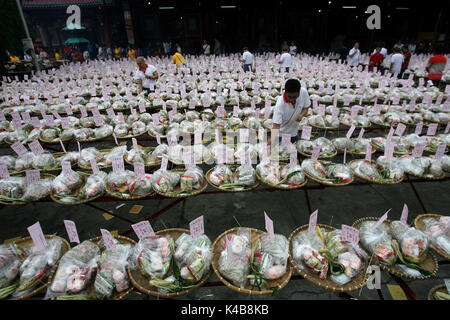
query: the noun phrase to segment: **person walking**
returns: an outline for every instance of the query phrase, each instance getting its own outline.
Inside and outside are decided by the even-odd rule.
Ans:
[[[251,71],[252,71],[252,67],[254,59],[253,54],[250,53],[247,47],[244,47],[243,50],[243,54],[241,58],[238,60],[244,64],[243,66],[244,72]]]
[[[287,71],[288,73],[291,66],[292,55],[287,51],[289,50],[285,50],[280,57],[278,64],[281,64],[282,69],[283,68],[285,68],[286,73]]]
[[[400,79],[404,78],[403,77],[403,75],[406,69],[408,68],[411,57],[411,53],[408,48],[407,46],[403,46],[402,49],[402,53],[404,57],[404,62],[402,63],[400,75]]]
[[[214,50],[214,54],[216,55],[220,55],[221,51],[221,44],[217,38],[215,38],[214,41],[215,41]]]
[[[291,45],[289,48],[289,52],[291,56],[295,56],[295,55],[297,52],[297,45],[296,47],[294,40],[293,42],[292,40]]]
[[[393,74],[397,74],[397,76],[398,78],[401,72],[401,68],[404,61],[405,60],[403,54],[401,54],[401,49],[400,49],[397,47],[394,48],[395,52],[392,56],[391,58],[390,71]]]

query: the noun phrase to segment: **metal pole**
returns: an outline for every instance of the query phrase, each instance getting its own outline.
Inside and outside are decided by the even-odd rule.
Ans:
[[[23,13],[21,5],[19,0],[16,0],[17,5],[18,7],[19,13],[21,17],[26,35],[27,37],[27,39],[31,39],[28,29]],[[33,43],[30,41],[32,45],[32,55],[33,59],[36,69],[37,73],[41,72],[40,71],[40,67],[38,62],[36,56]]]

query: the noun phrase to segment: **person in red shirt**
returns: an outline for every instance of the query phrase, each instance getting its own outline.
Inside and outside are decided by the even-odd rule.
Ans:
[[[401,71],[399,76],[401,80],[403,78],[403,74],[406,69],[408,68],[411,56],[411,52],[409,50],[407,46],[403,46],[402,49],[402,53],[404,57],[404,61],[401,67]]]
[[[428,79],[432,81],[434,86],[438,87],[439,88],[441,78],[447,62],[447,58],[443,55],[442,56],[443,51],[441,46],[437,46],[434,51],[434,55],[430,58],[426,67],[426,71],[428,72]]]
[[[384,59],[384,55],[382,54],[381,53],[381,47],[379,46],[377,47],[376,48],[376,52],[370,56],[369,65],[370,71],[373,71],[373,68],[376,67],[379,72],[381,69],[381,65]]]

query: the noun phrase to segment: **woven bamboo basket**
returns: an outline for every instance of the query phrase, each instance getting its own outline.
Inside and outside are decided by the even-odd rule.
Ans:
[[[326,181],[320,179],[314,175],[304,170],[306,176],[312,180],[324,185],[331,186],[339,187],[348,185],[355,181],[353,175],[350,180],[344,183],[341,183],[337,184]],[[328,161],[318,160],[322,164],[327,162]]]
[[[84,139],[75,139],[76,141],[81,142],[93,142],[100,141],[104,139],[112,136],[112,132],[111,134],[105,136],[92,138]]]
[[[436,276],[438,268],[438,263],[435,257],[428,251],[424,259],[420,264],[422,268],[433,273],[428,276],[411,276],[404,273],[396,264],[393,266],[387,266],[381,263],[375,257],[372,261],[383,270],[389,273],[405,279],[420,280],[428,279],[434,276]],[[367,218],[362,218],[354,222],[352,226],[353,228],[360,229],[361,225],[364,221],[377,221],[380,219],[376,217],[365,217]],[[386,220],[383,222],[390,232],[390,220]],[[361,244],[361,246],[367,253],[370,257],[371,254],[368,249]]]
[[[52,268],[48,277],[50,279],[52,276],[56,271],[59,264],[59,262],[62,256],[69,250],[70,250],[70,245],[68,241],[63,238],[53,235],[45,235],[45,239],[57,238],[61,239],[63,242],[63,246],[61,256],[59,260],[57,262]],[[46,281],[47,282],[41,285],[37,288],[23,296],[15,298],[11,298],[11,300],[24,300],[29,298],[37,294],[45,289],[49,286],[50,282]],[[19,240],[15,241],[15,244],[24,247],[28,248],[34,246],[33,241],[30,237],[26,237]]]
[[[156,139],[156,135],[154,135],[149,129],[147,132],[149,136]],[[164,137],[164,140],[167,136],[165,135],[160,135],[160,138],[163,139]]]
[[[148,131],[144,131],[144,132],[137,134],[130,134],[123,136],[116,136],[116,137],[118,140],[129,139],[138,137],[143,135]]]
[[[161,162],[161,160],[156,161],[158,162],[146,163],[144,163],[144,166],[147,167],[153,167],[160,166]],[[148,153],[149,152],[153,151],[156,148],[154,147],[147,147],[137,146],[141,149]],[[125,153],[124,158],[124,160],[127,164],[132,165],[133,165],[133,163],[127,160],[127,156]]]
[[[249,188],[240,190],[231,189],[222,189],[218,186],[211,182],[213,181],[210,180],[210,176],[214,169],[215,168],[211,168],[206,174],[205,177],[209,185],[215,189],[219,191],[228,192],[243,192],[250,191],[256,189],[259,185],[260,183],[257,179],[254,185]],[[238,166],[232,166],[235,168]]]
[[[133,287],[131,285],[128,289],[120,293],[114,290],[114,291],[112,295],[108,300],[121,300],[125,298],[127,296],[133,291]],[[133,246],[137,244],[136,243],[135,241],[129,238],[122,236],[114,236],[114,238],[118,240],[120,244],[129,244]],[[97,274],[93,274],[90,281],[89,285],[87,289],[87,294],[92,296],[95,292],[94,284],[95,282],[95,275]],[[48,281],[47,285],[51,285],[54,276],[55,276],[57,269],[55,269],[51,274]],[[87,240],[96,244],[103,238],[100,236]],[[57,300],[57,298],[53,298],[52,300]]]
[[[293,259],[293,242],[296,237],[299,233],[303,231],[308,230],[309,225],[303,225],[292,232],[289,237],[289,258],[290,262],[297,272],[303,277],[307,280],[320,287],[330,291],[339,292],[349,292],[358,290],[365,286],[368,276],[365,272],[365,270],[361,271],[359,274],[352,278],[352,280],[346,284],[342,286],[332,281],[331,279],[327,278],[325,280],[321,280],[318,275],[306,269],[302,269]],[[326,232],[330,232],[336,229],[332,227],[327,225],[317,224],[318,227],[325,229]]]
[[[366,155],[366,151],[365,149],[361,152],[357,152],[347,149],[347,154],[355,155],[359,156]],[[331,140],[332,142],[339,154],[343,154],[345,151],[345,149],[341,149],[335,146],[334,143],[337,138]],[[373,154],[377,151],[373,148],[372,147],[371,154]]]
[[[82,169],[88,170],[92,170],[92,168],[89,162],[89,165],[82,165],[78,160],[78,167]],[[104,158],[109,152],[111,152],[114,148],[112,149],[105,149],[99,150],[99,151]],[[97,163],[98,168],[101,169],[112,167],[112,163],[111,165],[104,164],[101,164]]]
[[[53,156],[55,160],[55,165],[50,167],[39,168],[34,165],[34,163],[32,164],[32,168],[36,170],[39,170],[43,172],[58,172],[62,170],[61,164],[59,158],[66,153],[60,152],[56,153],[52,153]]]
[[[39,134],[38,140],[41,142],[49,144],[54,144],[59,143],[59,139],[48,140],[44,138],[40,135]],[[67,142],[72,140],[72,138],[68,139],[61,139],[62,142]]]
[[[319,155],[318,159],[328,159],[332,158],[337,155],[337,150],[336,147],[334,153],[330,155],[324,156],[319,153]],[[312,154],[308,154],[303,152],[299,150],[298,146],[296,143],[296,147],[299,154],[305,157],[310,158],[311,158]]]
[[[436,220],[439,220],[442,215],[436,214],[423,214],[419,215],[415,218],[414,223],[415,228],[424,232],[425,228],[423,220],[428,218],[432,218]],[[450,255],[448,254],[443,253],[439,251],[430,243],[430,247],[439,255],[444,258],[450,261]]]
[[[356,176],[362,180],[373,183],[377,184],[386,185],[392,185],[400,183],[404,180],[404,177],[394,182],[395,181],[389,182],[383,181],[379,181],[371,180],[357,173],[352,169],[353,172],[355,176]],[[354,163],[358,161],[367,161],[365,160],[360,159],[356,159],[349,162],[350,168],[351,168],[352,163]],[[370,161],[374,164],[375,164],[375,161],[374,160]]]
[[[270,290],[261,290],[261,291],[252,289],[251,285],[248,280],[245,288],[242,289],[231,282],[222,276],[219,270],[218,265],[219,259],[222,251],[224,247],[223,243],[223,239],[227,236],[231,234],[236,234],[238,230],[243,229],[251,229],[251,242],[252,246],[259,237],[265,233],[263,231],[252,228],[245,228],[237,227],[224,232],[214,241],[213,246],[213,250],[214,254],[212,262],[212,266],[218,278],[229,288],[237,292],[252,295],[265,295],[274,293]],[[288,283],[293,273],[293,269],[291,265],[287,264],[286,272],[281,278],[274,280],[268,280],[269,286],[272,287],[277,287],[277,291],[278,291],[285,287]]]
[[[308,180],[305,176],[305,180],[302,184],[295,186],[288,186],[284,184],[283,185],[273,184],[259,176],[258,172],[255,169],[256,176],[258,179],[258,180],[267,185],[276,189],[283,190],[293,190],[298,189],[304,186],[308,183]],[[282,166],[285,166],[289,164],[287,164],[282,164]]]
[[[180,186],[178,186],[171,192],[173,193],[163,193],[153,188],[154,192],[164,197],[175,198],[184,198],[191,197],[197,195],[201,193],[207,188],[208,184],[207,180],[205,178],[204,180],[201,188],[197,190],[193,190],[191,193],[187,194],[174,194],[175,191],[175,193],[181,191]],[[184,172],[187,170],[185,169],[173,169],[172,172]]]
[[[128,272],[131,282],[136,289],[145,294],[157,297],[166,298],[173,298],[188,294],[189,293],[204,285],[209,278],[212,274],[212,268],[202,279],[195,288],[192,288],[178,292],[168,293],[163,293],[159,292],[157,287],[151,286],[149,282],[151,280],[142,274],[139,270],[132,270],[128,269]],[[190,234],[190,231],[186,229],[176,228],[170,228],[172,229],[167,229],[156,232],[155,234],[159,236],[170,236],[175,242],[179,237],[182,233]],[[172,268],[171,266],[166,276],[172,275]]]
[[[370,121],[368,126],[355,126],[355,128],[367,128],[371,127],[371,123],[372,124]],[[341,124],[347,127],[351,127],[353,125],[349,124],[351,125],[345,123],[341,121],[340,120],[340,124]]]
[[[105,194],[102,192],[93,197],[88,198],[84,199],[80,199],[76,201],[68,202],[63,201],[56,196],[53,191],[50,195],[51,199],[55,202],[59,204],[66,205],[74,205],[86,203],[92,201],[101,197]],[[67,196],[70,196],[75,197],[79,195],[85,184],[87,179],[90,175],[89,173],[81,172],[77,172],[80,176],[83,182],[84,183],[71,194]]]
[[[126,196],[122,193],[115,192],[109,188],[108,183],[106,183],[105,186],[106,193],[110,196],[117,199],[124,200],[137,200],[145,198],[151,196],[152,196],[156,193],[153,190],[146,194],[138,196],[130,196],[132,195]]]
[[[385,150],[384,146],[379,146],[381,145],[376,144],[371,141],[370,144],[372,145],[373,149],[376,149],[377,151],[384,152]],[[393,155],[398,156],[400,156],[407,155],[412,153],[412,151],[408,150],[410,151],[404,152],[405,151],[399,152],[397,149],[397,152],[394,146],[394,150]]]
[[[435,181],[444,179],[446,176],[445,172],[444,172],[438,177],[431,177],[427,175],[421,176],[417,175],[407,171],[404,172],[407,173],[409,175],[419,178],[432,181]]]
[[[390,128],[391,126],[391,124],[382,123],[384,124],[382,124],[371,121],[370,120],[371,124],[377,125],[375,126],[379,126],[383,128]]]
[[[436,292],[441,292],[446,294],[450,294],[449,293],[447,289],[445,284],[441,284],[441,285],[436,286],[432,288],[429,292],[428,296],[428,300],[436,300],[434,296]]]
[[[0,201],[0,204],[10,206],[22,206],[27,204],[30,202],[12,202],[12,203],[4,201]],[[41,172],[41,174],[40,178],[43,179],[54,179],[55,177],[55,176],[50,174],[44,173]],[[38,201],[46,198],[47,196],[38,199],[34,201]],[[22,174],[23,175],[24,171]]]

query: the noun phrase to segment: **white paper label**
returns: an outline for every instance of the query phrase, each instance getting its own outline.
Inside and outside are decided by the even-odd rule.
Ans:
[[[116,246],[114,242],[114,238],[113,237],[108,230],[102,229],[100,229],[104,243],[107,249],[112,251],[116,250]]]
[[[268,234],[269,234],[270,242],[273,242],[274,240],[274,229],[273,222],[269,217],[265,211],[264,210],[265,223],[265,227]]]
[[[342,241],[347,241],[355,244],[356,245],[358,244],[359,240],[359,231],[356,229],[350,226],[342,224],[341,228],[342,234],[341,232],[341,237]]]
[[[308,233],[309,233],[313,232],[316,228],[317,223],[318,211],[319,210],[315,210],[310,216],[309,221]]]
[[[33,241],[35,247],[38,252],[44,250],[48,248],[48,245],[39,222],[38,222],[33,225],[27,228],[28,231]]]
[[[190,222],[189,227],[190,225],[190,235],[193,237],[191,238],[196,238],[199,236],[204,234],[204,222],[203,215]]]
[[[80,242],[76,227],[75,223],[73,221],[69,220],[64,220],[64,222],[67,234],[68,234],[70,242],[74,242],[79,244]]]
[[[140,240],[145,238],[155,236],[154,230],[153,230],[151,225],[149,221],[141,221],[141,222],[134,224],[132,224],[132,227],[134,231]]]

